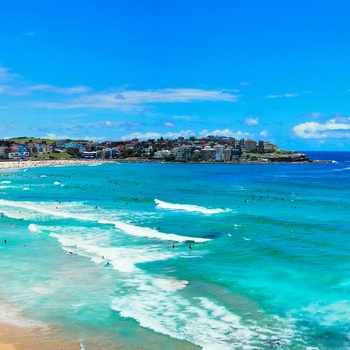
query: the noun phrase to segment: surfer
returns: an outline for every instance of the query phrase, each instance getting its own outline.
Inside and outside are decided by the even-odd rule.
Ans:
[[[190,243],[188,247],[190,248],[188,249],[192,249],[192,247]]]

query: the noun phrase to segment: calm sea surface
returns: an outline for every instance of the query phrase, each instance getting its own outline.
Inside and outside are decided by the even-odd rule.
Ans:
[[[308,153],[314,159],[329,159],[333,162],[314,164],[229,165],[221,164],[109,164],[28,169],[2,172],[0,180],[0,255],[0,321],[32,326],[41,325],[81,343],[81,348],[88,350],[139,349],[153,350],[192,349],[350,349],[350,153]]]

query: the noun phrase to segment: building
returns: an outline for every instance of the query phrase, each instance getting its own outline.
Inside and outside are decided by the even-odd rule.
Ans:
[[[29,152],[22,152],[24,153],[16,152],[12,152],[8,153],[8,155],[9,160],[10,159],[17,160],[28,160],[29,158]]]
[[[227,162],[231,161],[232,157],[232,147],[230,147],[226,148],[223,152],[223,156],[222,160],[225,162]]]
[[[253,152],[257,151],[257,142],[253,140],[249,139],[245,141],[244,145],[245,151],[249,152]]]

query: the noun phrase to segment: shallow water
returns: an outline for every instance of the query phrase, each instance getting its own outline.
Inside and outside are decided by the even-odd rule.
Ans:
[[[56,167],[3,172],[0,181],[0,212],[5,214],[0,220],[0,266],[2,279],[0,321],[12,318],[18,323],[47,325],[70,339],[80,341],[85,350],[114,349],[259,349],[263,348],[294,349],[346,349],[350,347],[350,302],[349,243],[350,153],[331,153],[333,163],[315,164],[230,165],[220,164],[102,164],[98,166],[81,166]]]

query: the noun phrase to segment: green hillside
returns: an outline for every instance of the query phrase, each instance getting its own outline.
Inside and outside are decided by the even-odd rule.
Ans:
[[[56,140],[53,140],[44,138],[26,137],[15,137],[17,138],[13,138],[9,139],[9,141],[13,141],[17,143],[21,143],[34,142],[41,144],[52,144],[56,142]]]

